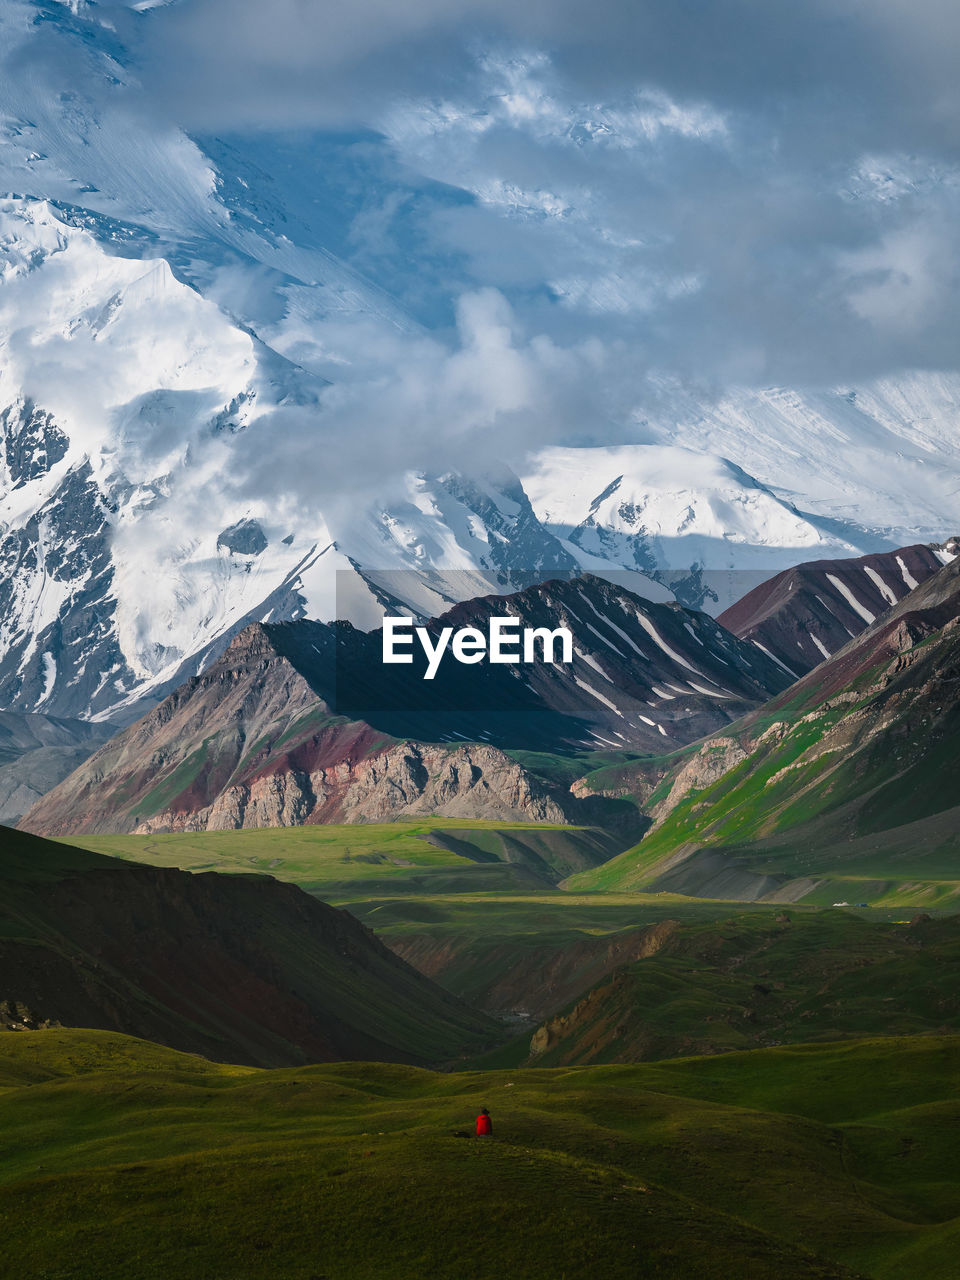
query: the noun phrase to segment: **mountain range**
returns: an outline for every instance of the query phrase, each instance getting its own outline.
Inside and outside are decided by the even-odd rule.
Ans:
[[[110,741],[24,817],[23,828],[48,835],[85,831],[194,830],[336,821],[385,821],[404,814],[435,813],[450,817],[595,822],[605,807],[614,822],[619,802],[577,797],[530,766],[522,753],[664,752],[726,725],[790,683],[780,664],[728,633],[707,615],[672,604],[653,604],[597,577],[548,582],[506,597],[489,596],[457,606],[426,628],[436,635],[444,626],[486,628],[492,616],[511,616],[525,627],[569,628],[574,638],[572,663],[463,666],[451,659],[427,682],[423,654],[408,666],[383,666],[381,632],[363,633],[345,623],[254,624],[239,635],[220,659]]]
[[[960,559],[954,559],[900,600],[822,664],[731,727],[667,761],[630,763],[588,775],[582,789],[638,797],[654,823],[640,844],[598,870],[572,878],[571,887],[616,887],[746,899],[879,902],[896,891],[923,901],[951,889],[960,829],[954,759],[960,715]]]
[[[457,460],[438,443],[406,465],[401,440],[384,460],[327,423],[362,371],[329,347],[329,324],[348,334],[373,325],[419,358],[424,325],[374,272],[365,275],[339,253],[349,241],[307,138],[267,148],[260,139],[195,136],[147,109],[121,26],[96,4],[5,0],[0,23],[5,59],[1,92],[0,209],[0,368],[0,708],[126,724],[211,663],[250,622],[347,619],[367,631],[398,601],[419,618],[435,617],[457,602],[565,573],[612,574],[637,595],[721,611],[762,580],[801,561],[888,552],[948,535],[959,481],[960,381],[951,373],[909,372],[896,379],[827,389],[735,386],[720,394],[649,374],[657,410],[636,422],[630,442],[596,443],[600,426],[578,444],[537,445],[505,467],[471,447]],[[46,57],[69,72],[69,88],[55,93],[37,71]],[[152,5],[132,5],[140,25],[153,21]]]
[[[0,209],[0,252],[6,254],[7,333],[0,313],[0,354],[6,373],[0,409],[0,705],[12,710],[126,722],[214,659],[249,621],[345,618],[366,629],[398,603],[419,617],[435,616],[453,603],[563,572],[612,574],[642,596],[713,608],[736,601],[750,585],[818,550],[842,555],[899,548],[918,527],[942,540],[947,516],[905,511],[901,523],[873,529],[832,516],[810,522],[790,500],[723,458],[700,456],[684,443],[550,452],[526,477],[406,474],[395,495],[307,510],[299,504],[223,496],[205,503],[201,491],[218,474],[237,475],[255,434],[292,405],[320,414],[324,382],[283,361],[182,280],[164,259],[132,257],[130,244],[105,239],[89,221],[49,203],[20,200]],[[754,425],[744,410],[737,457],[750,451]],[[26,324],[33,333],[33,368],[14,339]],[[55,390],[41,376],[50,358],[64,366]],[[163,443],[175,423],[177,444]]]
[[[380,822],[418,815],[609,826],[625,838],[652,823],[639,865],[623,859],[580,875],[612,884],[623,866],[627,885],[647,884],[650,850],[669,848],[672,871],[660,886],[690,892],[703,867],[717,869],[720,896],[757,896],[780,891],[783,874],[747,876],[726,855],[681,841],[688,857],[673,853],[680,816],[691,826],[685,796],[694,796],[697,816],[706,808],[699,791],[746,773],[764,831],[773,830],[777,779],[790,812],[803,811],[804,767],[813,764],[828,797],[837,793],[824,748],[811,726],[821,716],[829,743],[859,722],[851,707],[889,723],[863,674],[954,616],[956,565],[953,542],[845,562],[812,562],[757,589],[726,615],[742,639],[708,616],[675,603],[657,605],[593,575],[538,584],[508,596],[487,596],[463,603],[425,625],[428,637],[469,626],[482,634],[496,616],[514,618],[519,628],[570,629],[573,662],[462,665],[448,656],[427,681],[425,653],[412,653],[410,665],[383,665],[381,631],[307,621],[249,625],[205,672],[189,680],[134,724],[116,734],[34,805],[20,825],[39,834],[182,831],[341,822]],[[804,666],[810,646],[837,645],[841,632],[847,643],[797,681],[786,665]],[[950,653],[927,642],[924,674]],[[849,772],[857,758],[846,740],[836,762]],[[908,749],[922,757],[934,739],[928,733]],[[735,806],[737,841],[749,829]],[[771,779],[767,757],[786,763]],[[805,880],[791,894],[813,891]],[[920,687],[907,700],[928,698]]]

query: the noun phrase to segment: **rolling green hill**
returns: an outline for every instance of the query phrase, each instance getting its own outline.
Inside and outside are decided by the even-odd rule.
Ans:
[[[220,1060],[276,1065],[357,1057],[434,1064],[446,1062],[495,1039],[500,1031],[397,958],[352,916],[320,902],[296,887],[263,875],[223,876],[130,864],[0,827],[0,1028],[52,1024],[120,1030]]]
[[[223,1066],[104,1032],[52,1030],[0,1037],[0,1215],[18,1280],[248,1280],[263,1278],[363,1280],[544,1280],[733,1280],[953,1280],[960,1229],[960,1158],[955,1138],[960,1037],[935,1037],[788,1048],[637,1066],[436,1075],[409,1067],[348,1063],[269,1071]],[[480,1102],[492,1108],[494,1140],[462,1139]]]

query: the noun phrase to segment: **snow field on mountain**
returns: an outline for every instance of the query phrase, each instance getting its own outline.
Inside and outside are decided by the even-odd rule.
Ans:
[[[182,463],[188,442],[256,372],[251,340],[209,302],[175,279],[167,262],[108,255],[89,232],[67,225],[46,202],[8,201],[0,203],[0,250],[4,286],[0,298],[0,393],[5,408],[22,397],[50,411],[72,442],[67,468],[83,456],[100,459],[103,476],[116,467],[133,485],[154,479]]]

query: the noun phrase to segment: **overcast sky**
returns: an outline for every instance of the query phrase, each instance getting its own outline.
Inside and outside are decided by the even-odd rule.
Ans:
[[[381,310],[329,314],[288,287],[278,303],[273,278],[220,265],[203,286],[286,354],[332,380],[327,422],[357,430],[341,457],[349,475],[365,468],[455,464],[474,428],[485,427],[484,451],[638,438],[678,383],[707,398],[733,385],[843,388],[912,368],[956,369],[960,156],[960,8],[946,0],[810,0],[795,4],[742,0],[196,0],[78,3],[64,7],[115,23],[124,85],[83,89],[130,119],[181,125],[213,161],[239,225],[267,223],[295,244],[331,253],[383,293]],[[49,77],[51,98],[67,78],[79,83],[77,49],[39,26],[33,44],[17,51],[16,73]],[[107,128],[83,138],[87,153],[106,145]],[[299,445],[294,411],[288,434],[294,456]],[[368,445],[382,423],[378,450]]]
[[[496,288],[510,301],[522,325],[566,341],[626,342],[638,363],[707,381],[828,382],[854,380],[912,365],[952,367],[956,361],[960,9],[946,0],[813,0],[789,6],[762,0],[347,0],[181,0],[142,21],[142,72],[151,95],[194,132],[369,131],[362,149],[353,138],[350,165],[362,164],[362,180],[343,196],[351,205],[343,253],[430,324],[467,289]]]

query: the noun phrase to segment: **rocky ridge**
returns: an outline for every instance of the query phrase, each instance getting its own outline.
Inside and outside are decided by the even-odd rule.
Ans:
[[[929,875],[928,854],[948,859],[957,845],[957,793],[954,781],[954,757],[960,719],[960,560],[953,559],[822,665],[723,734],[707,740],[695,756],[683,755],[662,770],[646,807],[654,825],[641,844],[597,872],[573,878],[576,888],[602,879],[605,885],[751,899],[797,900],[818,892],[818,884],[861,868],[855,892],[862,896],[880,895],[913,875],[918,893]],[[637,771],[639,788],[650,788],[642,763],[624,766],[618,785],[629,790],[631,771]]]
[[[776,659],[799,678],[839,650],[960,553],[960,540],[953,538],[939,545],[914,544],[894,552],[872,554],[855,558],[806,562],[781,572],[758,586],[717,617],[723,626]]]
[[[423,680],[421,666],[382,666],[380,633],[321,623],[254,624],[239,635],[221,658],[120,734],[36,805],[22,821],[24,829],[50,835],[86,832],[226,829],[319,822],[372,822],[425,813],[454,818],[587,823],[619,820],[616,803],[579,794],[539,774],[510,752],[640,750],[688,740],[725,724],[787,683],[776,663],[755,654],[741,666],[741,643],[707,617],[671,604],[654,604],[599,578],[539,583],[509,597],[488,596],[460,606],[427,625],[436,634],[443,626],[485,628],[491,616],[507,612],[527,626],[569,626],[575,639],[573,665],[465,667],[450,659],[432,682]]]

